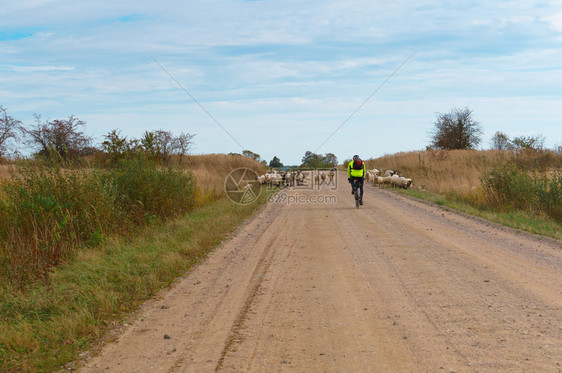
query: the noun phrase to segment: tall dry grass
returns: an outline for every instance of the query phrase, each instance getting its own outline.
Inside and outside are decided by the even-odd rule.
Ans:
[[[10,164],[0,164],[0,181],[5,179],[9,179],[15,172],[15,168],[14,165]]]
[[[529,154],[519,154],[509,151],[481,150],[455,150],[451,151],[439,150],[428,150],[426,151],[402,152],[366,161],[368,169],[376,168],[385,170],[390,169],[396,169],[398,174],[413,179],[415,187],[437,193],[453,193],[459,195],[467,195],[477,189],[481,184],[481,179],[482,174],[492,169],[501,167],[507,164],[512,163],[527,169],[532,169],[536,166],[539,172],[549,175],[555,170],[562,168],[562,154],[557,154],[553,152],[547,152],[535,153],[535,159]]]
[[[2,187],[3,184],[9,182],[13,175],[15,175],[16,171],[15,167],[11,164],[1,164],[0,162],[0,201],[7,197],[7,196]]]
[[[185,214],[196,206],[198,196],[195,181],[192,175],[177,168],[163,168],[142,157],[125,160],[112,169],[77,167],[71,163],[51,164],[47,160],[39,161],[26,160],[19,163],[17,175],[0,183],[0,270],[0,278],[10,278],[22,285],[30,278],[46,277],[51,268],[72,257],[81,247],[99,244],[108,235],[125,235],[153,222],[162,221]]]
[[[220,154],[208,154],[204,155],[194,155],[184,156],[181,160],[181,164],[179,158],[174,158],[173,163],[178,165],[185,169],[190,171],[196,178],[196,183],[200,191],[202,200],[204,201],[211,201],[225,196],[225,180],[228,174],[235,169],[243,167],[251,169],[260,174],[264,173],[268,168],[264,165],[250,158],[243,156]]]

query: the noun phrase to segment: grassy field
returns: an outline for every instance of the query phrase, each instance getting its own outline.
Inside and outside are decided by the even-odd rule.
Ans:
[[[186,272],[267,201],[265,192],[256,203],[240,206],[225,199],[223,189],[224,179],[231,169],[244,166],[263,172],[262,165],[246,158],[218,155],[184,157],[182,168],[195,176],[200,193],[192,196],[198,201],[187,213],[164,219],[156,217],[132,230],[135,234],[123,234],[119,231],[99,237],[98,241],[82,243],[68,247],[73,252],[40,276],[26,276],[24,285],[9,276],[10,270],[3,270],[0,280],[0,371],[33,372],[54,371],[77,358],[79,353],[95,344],[109,327]],[[46,173],[32,174],[32,181],[42,180],[39,190],[46,186],[53,187],[47,206],[65,197],[54,186],[63,183],[62,189],[85,188],[82,195],[98,195],[84,192],[94,188],[87,188],[98,177],[76,176],[76,172],[66,170],[59,176]],[[62,207],[81,200],[73,200],[49,210],[35,206],[37,201],[44,203],[45,197],[22,200],[25,206],[30,203],[34,211],[40,211],[39,216],[51,216],[46,212],[55,211],[64,222],[79,220],[92,221],[82,217],[78,218],[69,213],[73,208]],[[164,186],[175,184],[178,178],[165,172],[163,180],[160,171],[151,170],[147,178],[154,177]],[[55,237],[61,238],[61,222],[55,219],[55,224],[49,227]],[[117,173],[117,177],[133,177],[125,171]],[[3,263],[7,263],[5,247],[1,250]],[[75,240],[78,230],[72,230],[70,236]],[[96,173],[91,170],[81,171],[77,174]],[[137,175],[141,180],[146,180],[145,176]],[[66,214],[57,213],[64,210]]]
[[[487,150],[483,151],[473,150],[455,150],[451,151],[437,150],[398,153],[366,161],[367,168],[390,169],[396,169],[399,175],[414,179],[415,187],[437,193],[447,193],[468,194],[480,186],[480,178],[483,172],[511,163],[516,163],[528,170],[532,170],[537,163],[533,161],[532,154],[524,154],[518,157],[515,153],[508,151]],[[537,171],[551,175],[553,171],[562,169],[562,154],[557,154],[553,152],[546,152],[542,154],[538,154],[536,159],[541,167]]]
[[[207,155],[192,155],[183,157],[180,165],[178,158],[174,159],[174,164],[192,172],[196,179],[204,199],[209,200],[220,198],[225,196],[224,185],[225,178],[229,172],[237,168],[243,167],[251,169],[260,174],[264,173],[267,169],[265,166],[247,157],[222,154],[209,154]]]
[[[508,212],[476,207],[472,204],[457,198],[453,198],[443,194],[434,193],[424,190],[412,189],[408,190],[396,189],[397,192],[432,202],[439,205],[456,210],[519,230],[526,231],[535,234],[554,238],[562,240],[562,225],[560,222],[541,214],[529,214],[528,212],[516,210]]]
[[[398,153],[367,161],[367,169],[397,170],[399,175],[414,179],[412,188],[405,193],[516,228],[561,239],[562,235],[562,154],[551,151],[526,152],[461,150],[449,151],[429,150],[416,152]]]
[[[15,167],[13,165],[9,164],[0,164],[0,181],[7,179],[8,179],[12,176],[15,171]]]

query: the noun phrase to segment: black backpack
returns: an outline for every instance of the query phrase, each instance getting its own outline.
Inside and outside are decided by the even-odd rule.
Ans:
[[[353,162],[352,168],[356,170],[361,170],[363,167],[363,162],[360,160],[358,160]]]

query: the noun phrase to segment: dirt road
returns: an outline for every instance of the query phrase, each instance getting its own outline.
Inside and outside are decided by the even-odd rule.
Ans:
[[[562,365],[562,243],[546,239],[541,240],[382,190],[366,187],[365,205],[357,211],[347,185],[340,185],[339,191],[289,191],[286,198],[268,206],[204,262],[169,290],[147,304],[116,342],[105,346],[100,355],[87,361],[80,370],[84,372],[183,372],[240,371],[251,372],[464,372],[561,372]],[[291,203],[298,195],[301,203]]]

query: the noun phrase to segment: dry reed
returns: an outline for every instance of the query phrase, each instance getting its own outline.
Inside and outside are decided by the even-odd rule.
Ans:
[[[10,164],[0,164],[0,180],[7,179],[8,179],[14,174],[15,170],[15,169],[14,165]]]
[[[192,172],[196,179],[196,182],[201,192],[203,201],[209,201],[225,196],[225,191],[224,186],[227,175],[232,171],[237,168],[245,167],[253,170],[259,174],[265,172],[267,168],[262,164],[250,158],[243,156],[220,154],[209,154],[205,155],[192,155],[183,157],[180,165],[179,158],[175,158],[172,162]]]
[[[368,170],[375,168],[384,170],[395,169],[399,175],[412,178],[414,182],[413,186],[422,189],[437,193],[453,193],[459,195],[466,195],[476,190],[481,184],[480,178],[482,173],[496,167],[500,167],[508,163],[518,161],[517,154],[507,151],[483,150],[455,150],[451,151],[439,150],[428,150],[426,151],[402,152],[370,160],[366,162]],[[547,173],[555,169],[559,169],[562,162],[562,154],[548,153],[550,161],[546,163],[543,171]]]

